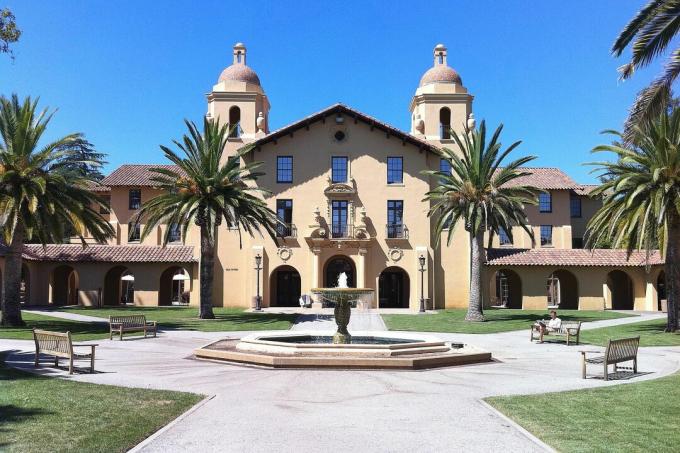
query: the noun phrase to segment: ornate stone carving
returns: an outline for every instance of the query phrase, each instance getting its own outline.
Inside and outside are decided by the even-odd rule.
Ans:
[[[282,247],[281,247],[277,250],[277,254],[281,260],[285,262],[289,260],[292,256],[293,252],[291,248],[284,246]]]
[[[394,247],[389,250],[388,255],[390,259],[394,262],[398,262],[402,258],[404,253],[402,249],[398,247]]]

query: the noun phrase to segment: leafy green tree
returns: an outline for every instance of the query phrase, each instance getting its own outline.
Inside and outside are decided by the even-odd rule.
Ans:
[[[647,66],[676,42],[675,38],[680,30],[680,0],[650,0],[626,26],[616,40],[612,48],[612,53],[617,57],[621,56],[625,49],[632,45],[632,55],[630,61],[619,69],[622,79],[628,79],[639,69]],[[662,74],[639,93],[632,107],[624,128],[623,138],[628,142],[633,140],[636,129],[641,127],[658,116],[664,108],[671,92],[673,84],[680,74],[680,47],[675,47],[671,52]]]
[[[21,35],[21,31],[17,28],[15,18],[12,12],[7,8],[0,10],[0,53],[7,53],[11,56],[13,56],[10,45],[18,41]]]
[[[113,228],[99,215],[99,208],[104,202],[88,189],[92,180],[87,176],[78,174],[73,168],[83,164],[98,166],[98,161],[85,162],[77,158],[77,149],[83,138],[82,134],[71,134],[52,142],[40,145],[40,141],[52,117],[46,110],[37,111],[37,101],[27,97],[22,103],[15,94],[9,99],[0,96],[0,225],[8,250],[5,260],[5,271],[1,325],[10,326],[23,325],[20,307],[20,295],[22,254],[25,242],[35,240],[43,244],[63,242],[66,227],[84,242],[86,234],[101,242],[115,234]]]
[[[178,225],[184,238],[192,224],[200,228],[200,305],[199,318],[204,319],[214,319],[212,295],[214,275],[215,239],[218,227],[224,222],[230,228],[250,234],[259,233],[263,230],[276,241],[276,226],[278,222],[275,214],[259,196],[269,192],[252,184],[262,173],[256,171],[262,164],[258,162],[240,165],[240,159],[227,159],[223,162],[223,154],[229,134],[229,126],[205,119],[202,134],[193,122],[184,120],[190,133],[174,143],[183,156],[164,146],[160,146],[167,158],[176,165],[178,169],[157,168],[150,170],[157,174],[152,179],[163,193],[144,203],[135,221],[145,223],[141,238],[147,237],[159,225]],[[164,245],[170,239],[170,228],[165,228]],[[246,153],[247,148],[238,155]]]
[[[460,151],[442,148],[440,155],[451,163],[451,173],[436,171],[426,171],[422,173],[436,177],[438,185],[426,195],[425,200],[432,204],[428,215],[436,218],[435,234],[437,246],[444,229],[448,227],[447,246],[451,243],[456,225],[462,222],[469,238],[471,271],[470,297],[466,321],[483,321],[482,282],[482,271],[485,259],[483,243],[485,230],[497,235],[502,228],[512,240],[512,226],[518,226],[525,230],[533,240],[533,233],[527,225],[524,204],[537,204],[538,189],[524,185],[517,179],[530,174],[520,167],[533,160],[535,156],[522,157],[503,166],[504,159],[522,142],[515,142],[503,151],[499,137],[504,126],[500,125],[487,143],[485,122],[483,120],[476,131],[466,127],[464,134],[459,135],[454,131],[450,131]]]
[[[604,182],[591,194],[604,196],[603,205],[588,223],[588,245],[603,241],[610,241],[614,247],[624,247],[631,251],[660,249],[665,258],[665,269],[668,304],[668,314],[667,331],[678,331],[678,302],[680,295],[680,108],[670,112],[664,108],[656,119],[644,127],[635,126],[634,143],[623,145],[620,140],[621,134],[615,131],[604,131],[617,137],[614,144],[596,146],[593,152],[611,152],[615,154],[616,160],[592,163],[604,177]]]

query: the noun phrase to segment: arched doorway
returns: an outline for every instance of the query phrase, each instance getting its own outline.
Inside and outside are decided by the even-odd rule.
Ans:
[[[189,274],[183,267],[177,266],[172,266],[162,273],[160,278],[158,298],[158,304],[167,306],[174,305],[188,305],[190,301],[190,278]]]
[[[124,266],[116,266],[108,271],[105,277],[104,296],[104,305],[134,304],[134,275]]]
[[[379,308],[409,308],[410,283],[408,273],[401,268],[393,266],[389,267],[382,271],[379,277],[378,286]]]
[[[299,301],[301,294],[301,282],[300,275],[296,269],[287,265],[276,267],[271,275],[270,284],[270,306],[287,307],[295,307],[299,306]]]
[[[634,307],[634,299],[633,284],[631,279],[625,272],[618,270],[613,270],[607,276],[607,284],[611,297],[611,303],[612,309],[621,310],[632,310]]]
[[[660,311],[662,311],[664,305],[667,301],[666,285],[666,281],[665,272],[661,271],[657,279],[656,286],[657,284],[657,301],[658,307],[656,308]]]
[[[27,266],[23,263],[21,272],[20,293],[20,304],[27,304],[30,300],[30,272]]]
[[[52,291],[51,298],[51,302],[55,305],[63,306],[64,305],[78,305],[79,276],[73,267],[66,265],[60,265],[53,270],[51,280]]]
[[[495,296],[492,305],[498,307],[518,309],[522,309],[522,286],[520,276],[515,272],[508,269],[503,269],[495,272]]]
[[[347,276],[347,283],[348,287],[356,287],[356,270],[353,262],[348,256],[335,256],[328,260],[325,267],[324,276],[324,287],[336,287],[337,285],[339,275],[344,272]]]
[[[569,271],[561,269],[554,272],[548,277],[546,285],[548,304],[548,308],[574,309],[578,309],[578,285],[576,277]]]

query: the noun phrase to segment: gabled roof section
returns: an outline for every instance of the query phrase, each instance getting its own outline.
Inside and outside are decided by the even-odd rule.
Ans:
[[[23,254],[23,259],[30,261],[59,262],[88,262],[129,263],[133,262],[146,263],[188,263],[197,261],[193,254],[193,246],[180,245],[156,246],[132,245],[89,245],[84,248],[79,244],[49,244],[44,247],[39,244],[25,244]],[[0,256],[7,255],[8,247],[0,244]]]
[[[111,187],[114,186],[141,186],[152,187],[158,185],[150,179],[159,175],[149,170],[153,168],[162,168],[176,171],[182,173],[176,165],[160,164],[126,164],[119,167],[101,181],[102,185]]]
[[[438,148],[432,144],[416,137],[397,128],[343,104],[338,103],[270,133],[249,144],[249,146],[256,148],[270,142],[275,142],[280,138],[303,128],[308,128],[310,124],[320,121],[324,121],[328,118],[333,116],[339,114],[354,120],[354,122],[362,121],[367,124],[388,134],[394,136],[419,148],[435,152]]]
[[[577,183],[570,177],[560,169],[555,167],[521,167],[520,170],[528,172],[531,174],[513,180],[508,183],[508,187],[527,186],[531,186],[545,190],[579,190],[584,186]]]
[[[626,249],[533,249],[493,248],[487,250],[486,265],[503,266],[601,266],[630,267],[652,265],[663,265],[664,261],[658,250],[651,251],[649,255],[644,251],[634,251],[629,255]]]

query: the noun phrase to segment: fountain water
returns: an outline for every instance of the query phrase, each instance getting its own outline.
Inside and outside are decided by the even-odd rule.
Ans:
[[[349,288],[347,284],[348,277],[346,273],[342,272],[338,277],[336,288],[312,288],[312,293],[320,297],[334,305],[334,313],[337,330],[333,337],[333,343],[338,344],[344,344],[351,343],[351,336],[347,328],[351,317],[351,308],[359,300],[373,295],[374,290],[369,288]]]

